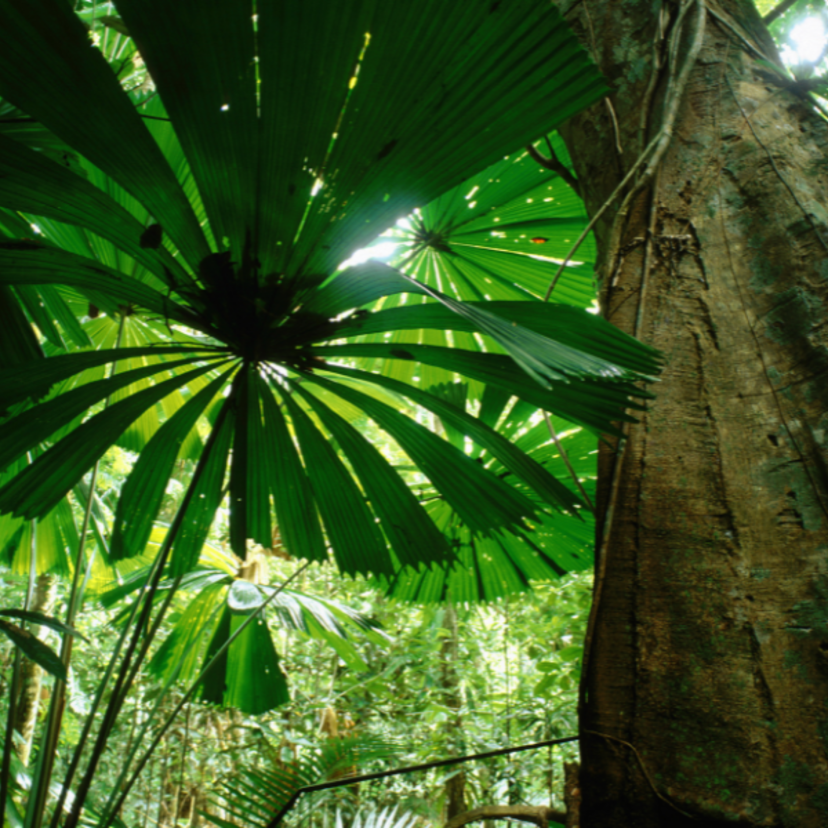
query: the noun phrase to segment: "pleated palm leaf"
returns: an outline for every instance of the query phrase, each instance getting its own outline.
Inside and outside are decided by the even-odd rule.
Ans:
[[[569,182],[574,182],[566,148],[555,133],[534,148],[523,148],[453,188],[385,232],[376,243],[359,254],[380,257],[429,286],[466,302],[485,300],[507,317],[516,300],[535,303],[537,317],[567,318],[576,324],[594,300],[593,269],[594,242],[588,237],[578,252],[579,260],[567,266],[556,281],[559,266],[587,224],[585,206]],[[486,601],[529,588],[530,580],[544,580],[591,566],[594,522],[590,509],[552,517],[543,514],[525,531],[500,532],[488,537],[475,537],[437,491],[419,490],[429,512],[448,537],[459,559],[451,566],[420,570],[403,566],[389,582],[389,594],[404,601]],[[359,365],[402,382],[410,382],[416,372],[422,385],[448,402],[479,417],[581,495],[593,502],[597,429],[583,418],[564,388],[558,400],[559,410],[574,412],[574,422],[553,418],[554,433],[563,436],[556,445],[537,407],[510,397],[507,389],[479,381],[465,382],[446,367],[362,358]],[[435,329],[421,330],[400,327],[389,339],[399,347],[423,344],[444,348],[458,345],[468,350],[482,350],[483,340],[470,333]],[[466,445],[462,432],[441,421],[438,429],[451,444],[488,466],[531,498],[538,498],[478,445]],[[381,308],[398,317],[432,312],[410,308],[429,300],[411,295],[384,297]],[[536,160],[550,152],[567,180]],[[544,308],[542,301],[553,284],[556,304],[569,306]],[[385,333],[366,333],[359,342],[387,342]],[[498,344],[488,341],[485,349],[498,351]]]
[[[405,601],[424,602],[450,601],[466,603],[489,601],[530,589],[531,582],[554,579],[567,573],[586,570],[593,564],[594,517],[587,507],[569,515],[549,515],[538,509],[540,517],[523,528],[477,537],[437,491],[422,487],[419,494],[432,518],[448,539],[457,559],[446,566],[427,569],[402,566],[391,579],[385,579],[389,596]],[[477,418],[488,425],[567,485],[574,496],[583,493],[594,503],[597,449],[595,435],[558,418],[551,419],[559,443],[554,442],[540,412],[532,406],[489,389],[483,394]],[[449,422],[438,424],[447,441],[483,465],[535,503],[539,495],[479,446],[466,446],[464,435]],[[431,391],[462,409],[466,400],[468,386],[454,383],[434,387]]]
[[[149,438],[120,499],[110,550],[116,559],[143,551],[181,445],[203,416],[212,426],[182,508],[169,535],[173,570],[180,575],[193,567],[229,477],[231,546],[241,554],[248,538],[266,544],[274,518],[293,556],[323,561],[329,545],[342,572],[392,574],[398,567],[445,561],[452,554],[443,534],[383,456],[338,411],[345,404],[359,409],[390,435],[475,534],[484,538],[539,518],[538,504],[374,394],[375,386],[399,393],[456,425],[539,495],[542,510],[574,510],[579,497],[487,426],[410,383],[403,390],[381,375],[348,367],[341,358],[365,356],[448,368],[601,431],[611,431],[639,380],[658,371],[654,354],[573,308],[510,302],[504,322],[481,304],[463,304],[386,266],[370,264],[335,275],[340,261],[387,226],[550,126],[550,111],[560,121],[603,94],[602,81],[553,7],[482,2],[394,4],[196,2],[119,1],[116,6],[157,88],[158,121],[143,118],[77,17],[61,0],[3,1],[0,37],[0,95],[72,148],[87,176],[33,148],[32,141],[0,135],[0,206],[85,232],[74,248],[57,231],[44,242],[17,239],[0,243],[4,284],[68,286],[110,312],[142,311],[176,332],[168,341],[61,355],[0,375],[0,405],[26,408],[0,430],[0,465],[6,467],[116,391],[126,395],[72,430],[0,488],[0,509],[28,519],[50,511],[83,474],[136,420],[178,391],[183,402]],[[390,334],[410,327],[488,335],[504,352],[355,341],[364,333]],[[30,407],[57,383],[117,361],[115,378],[81,384]],[[420,293],[429,303],[374,313],[364,310],[383,297]]]
[[[374,246],[365,249],[363,255],[376,251],[380,257],[422,282],[463,301],[537,301],[545,296],[560,265],[589,221],[583,201],[570,183],[575,180],[567,150],[557,133],[551,133],[533,147],[523,147],[437,197],[386,231]],[[578,248],[576,260],[569,263],[555,285],[553,295],[556,302],[585,309],[594,303],[595,244],[590,234]],[[568,175],[566,179],[539,164],[534,158],[550,150]],[[401,297],[389,297],[382,302],[385,309],[399,305]],[[473,347],[472,339],[466,338],[464,347]]]
[[[588,222],[583,202],[567,181],[540,165],[524,147],[419,209],[385,233],[363,255],[375,253],[427,285],[464,301],[501,300],[500,310],[507,315],[513,300],[538,302],[554,282],[556,302],[584,310],[594,304],[594,242],[589,237],[578,251],[578,258],[555,283],[558,267]],[[450,600],[468,602],[491,600],[530,588],[530,580],[546,580],[591,567],[594,524],[592,513],[585,508],[576,515],[543,515],[525,531],[500,532],[486,538],[476,538],[436,491],[420,488],[420,496],[437,525],[446,533],[458,559],[451,565],[426,570],[403,566],[387,583],[390,596],[407,601],[425,602]],[[593,502],[596,467],[596,434],[559,418],[554,418],[555,433],[563,436],[560,447],[554,444],[544,421],[526,425],[540,414],[532,404],[511,399],[506,392],[484,382],[457,383],[457,374],[445,368],[402,361],[360,359],[361,365],[407,383],[416,375],[423,386],[453,405],[466,411],[466,402],[479,402],[479,416],[576,491],[569,481],[574,473]],[[458,344],[467,349],[480,349],[480,337],[456,331],[403,329],[391,333],[366,334],[357,341],[449,347]],[[491,467],[514,485],[521,484],[479,445],[466,447],[463,433],[441,423],[440,428],[452,445]],[[553,152],[556,161],[569,167],[568,152],[557,134],[551,134],[535,153]],[[409,295],[387,296],[379,303],[384,311],[430,300]],[[489,350],[497,350],[496,343],[488,342]],[[538,496],[523,487],[529,498]],[[582,314],[569,312],[574,321]],[[550,313],[568,313],[555,308]]]

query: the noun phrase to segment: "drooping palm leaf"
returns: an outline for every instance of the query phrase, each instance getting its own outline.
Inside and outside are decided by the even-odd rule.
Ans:
[[[182,578],[180,590],[187,604],[174,617],[171,631],[161,644],[149,665],[149,671],[164,681],[171,679],[190,682],[244,618],[257,611],[276,588],[263,584],[254,584],[239,576],[236,558],[208,545],[203,547],[199,568]],[[226,657],[214,666],[204,678],[200,692],[203,700],[230,705],[250,714],[262,713],[287,701],[287,683],[280,668],[275,646],[265,621],[260,620],[251,625],[230,647]],[[377,644],[385,643],[389,638],[375,623],[361,614],[335,601],[286,589],[279,592],[271,603],[272,615],[282,627],[298,634],[326,642],[353,668],[368,669],[353,641],[355,632]],[[111,587],[100,595],[101,603],[108,608],[146,585],[150,567],[146,566],[125,576],[122,584]],[[163,543],[164,530],[157,526],[152,533],[152,546]],[[162,597],[170,582],[164,582],[160,593]]]
[[[49,627],[61,633],[76,636],[83,638],[81,634],[57,619],[39,612],[15,609],[0,609],[0,630],[30,659],[52,675],[62,680],[66,680],[66,669],[59,657],[53,650],[30,631],[3,619],[10,617]]]

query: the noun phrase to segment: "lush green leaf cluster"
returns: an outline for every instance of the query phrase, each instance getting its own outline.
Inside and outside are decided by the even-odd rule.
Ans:
[[[556,10],[547,3],[331,3],[116,1],[73,8],[62,0],[0,1],[0,235],[0,547],[14,574],[56,572],[73,580],[64,598],[69,627],[92,598],[112,607],[114,624],[98,686],[68,670],[73,647],[66,635],[51,662],[25,631],[3,629],[58,676],[25,812],[26,828],[42,826],[57,747],[71,747],[51,824],[74,828],[82,818],[102,828],[114,823],[136,780],[192,698],[258,716],[288,702],[285,641],[275,643],[267,614],[295,634],[324,642],[354,671],[374,669],[353,644],[354,629],[378,646],[385,640],[364,612],[269,581],[256,571],[256,549],[296,562],[333,563],[341,574],[370,576],[387,594],[420,601],[490,601],[589,565],[594,441],[631,417],[660,366],[657,355],[590,313],[592,247],[561,279],[552,305],[540,299],[585,215],[563,181],[537,167],[522,148],[604,94],[607,87]],[[113,784],[102,770],[145,665],[153,690],[140,693],[128,746]],[[345,266],[347,258],[387,229],[399,244],[397,259]],[[12,777],[6,748],[0,798]],[[59,727],[66,694],[77,707]],[[538,412],[552,412],[555,439]],[[554,133],[548,146],[566,157]],[[125,460],[127,479],[111,466]]]

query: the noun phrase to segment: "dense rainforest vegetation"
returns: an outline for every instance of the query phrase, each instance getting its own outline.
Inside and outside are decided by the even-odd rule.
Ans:
[[[2,0],[0,7],[0,505],[3,755],[0,788],[6,826],[265,826],[301,786],[426,763],[409,773],[304,794],[285,818],[294,825],[400,828],[508,817],[546,825],[822,825],[828,806],[826,763],[824,421],[821,320],[826,243],[824,90],[828,13],[821,2],[510,2],[329,3]],[[532,750],[431,767],[436,761],[538,742]]]

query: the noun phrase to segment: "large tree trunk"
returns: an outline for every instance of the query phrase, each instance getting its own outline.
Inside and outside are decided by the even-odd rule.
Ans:
[[[814,827],[828,825],[828,400],[826,300],[828,277],[828,128],[803,98],[773,79],[745,42],[774,57],[774,47],[750,2],[710,0],[700,51],[678,110],[674,134],[657,179],[632,202],[614,261],[609,246],[617,203],[597,226],[602,311],[614,324],[663,350],[668,362],[650,409],[632,429],[620,463],[598,604],[582,709],[581,828],[747,825]],[[660,4],[651,0],[579,0],[559,4],[613,85],[618,136],[604,101],[568,124],[564,134],[591,214],[596,213],[642,150],[641,113],[647,102]],[[600,462],[599,523],[612,497],[614,454],[604,448]],[[658,133],[668,73],[661,73],[647,115],[645,143]],[[685,18],[677,65],[685,60],[700,11],[695,3]],[[668,38],[680,4],[671,2]]]

